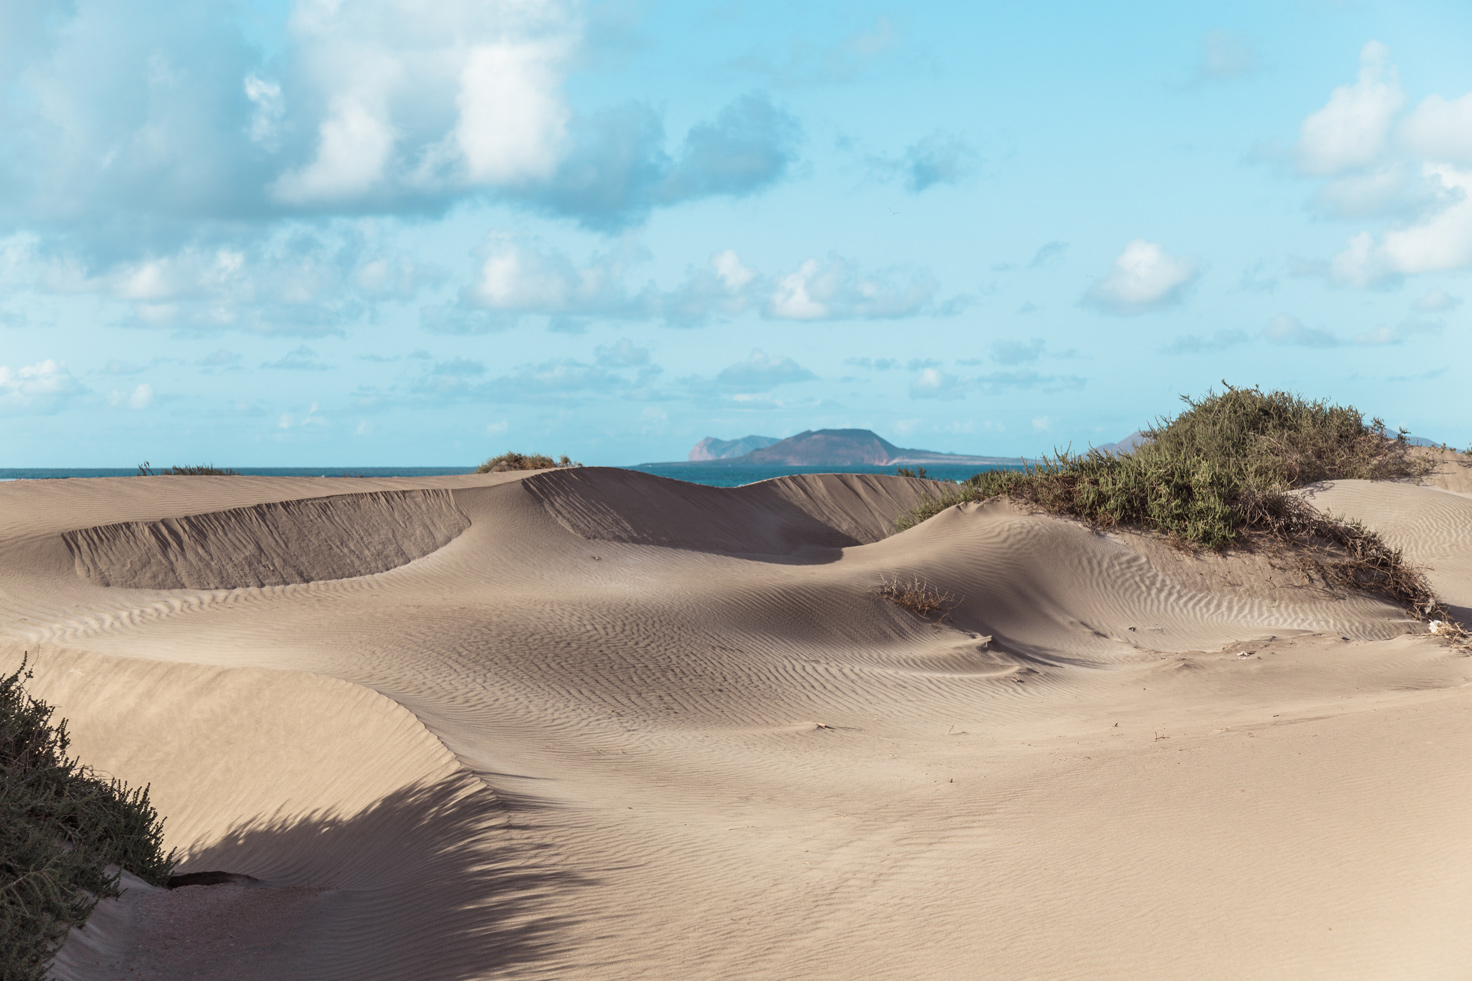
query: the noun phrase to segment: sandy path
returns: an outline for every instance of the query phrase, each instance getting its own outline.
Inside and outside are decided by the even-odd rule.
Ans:
[[[899,478],[821,478],[720,494],[596,468],[575,474],[392,481],[126,479],[0,486],[0,651],[37,655],[36,688],[73,719],[77,750],[119,777],[151,784],[188,871],[221,868],[262,882],[131,893],[68,946],[61,963],[67,977],[566,977],[1307,978],[1462,977],[1471,952],[1472,840],[1466,838],[1472,663],[1420,635],[1393,606],[1309,591],[1262,559],[1202,559],[995,505],[957,509],[892,538],[875,519],[924,489]],[[84,579],[63,535],[79,529],[344,493],[447,489],[470,524],[436,551],[373,575],[236,589],[137,589]],[[1437,553],[1437,584],[1453,602],[1472,589],[1471,543],[1446,540],[1464,498],[1434,489],[1372,484],[1324,490],[1416,555]],[[951,624],[925,624],[876,595],[881,575],[915,572],[964,597]],[[191,561],[222,563],[242,544],[235,524],[214,555],[206,538]],[[331,556],[332,520],[314,547]]]

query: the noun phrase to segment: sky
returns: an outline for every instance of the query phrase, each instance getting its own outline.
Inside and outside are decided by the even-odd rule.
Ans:
[[[1466,356],[1472,349],[1472,5],[1448,2],[946,3],[575,0],[194,0],[0,0],[0,467],[93,467],[203,463],[239,466],[453,466],[514,449],[613,465],[684,458],[697,440],[865,427],[902,446],[1005,457],[1114,441],[1227,381],[1333,400],[1440,442],[1472,444]]]

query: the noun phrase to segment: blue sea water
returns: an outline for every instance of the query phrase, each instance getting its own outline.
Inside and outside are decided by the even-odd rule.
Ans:
[[[237,468],[242,475],[261,476],[359,477],[409,477],[463,474],[474,472],[475,466],[454,467],[317,467]],[[18,469],[0,469],[0,480],[136,476],[138,472],[137,468],[24,468]]]
[[[736,486],[777,477],[799,474],[840,473],[896,474],[896,467],[852,466],[774,467],[730,465],[714,462],[710,463],[660,463],[640,464],[629,469],[689,482],[714,486]],[[962,481],[982,470],[993,469],[1023,469],[1020,461],[1015,465],[989,467],[936,465],[925,467],[928,478],[947,481]]]
[[[897,468],[859,466],[791,467],[736,466],[718,463],[653,463],[634,466],[629,469],[689,482],[714,486],[735,486],[787,475],[814,473],[859,473],[894,474]],[[319,467],[236,468],[244,475],[267,476],[346,477],[413,477],[464,474],[474,472],[474,467]],[[0,481],[17,480],[136,476],[137,468],[20,468],[16,469],[0,469]],[[952,481],[965,480],[984,467],[929,466],[926,474],[933,479]],[[996,469],[1021,469],[1020,464]]]

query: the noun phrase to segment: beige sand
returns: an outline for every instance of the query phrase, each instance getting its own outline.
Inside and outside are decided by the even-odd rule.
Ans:
[[[998,504],[956,508],[900,536],[885,523],[926,488],[898,477],[810,477],[722,492],[596,467],[582,471],[418,479],[159,478],[23,482],[0,486],[0,668],[32,655],[35,690],[71,717],[75,750],[106,772],[152,787],[186,871],[223,870],[259,880],[163,891],[135,883],[66,944],[56,971],[63,978],[1465,978],[1471,958],[1472,665],[1385,602],[1319,593],[1263,557],[1194,557],[1136,535],[1109,536]],[[1426,563],[1449,602],[1472,609],[1472,499],[1444,486],[1345,483],[1312,491],[1318,505],[1362,518]],[[950,624],[926,624],[877,595],[888,574],[918,574],[964,598]]]

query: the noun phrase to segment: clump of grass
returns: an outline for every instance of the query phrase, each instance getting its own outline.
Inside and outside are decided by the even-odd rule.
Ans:
[[[490,458],[478,467],[477,473],[498,472],[558,468],[581,467],[582,463],[573,461],[565,454],[556,460],[549,456],[540,454],[524,454],[512,451]]]
[[[1021,470],[978,473],[953,491],[925,501],[896,520],[903,531],[956,504],[1005,497],[1047,512],[1079,518],[1097,528],[1132,526],[1163,533],[1184,544],[1216,550],[1265,543],[1296,549],[1308,569],[1327,586],[1373,590],[1403,602],[1423,616],[1445,613],[1424,577],[1368,528],[1323,515],[1290,491],[1322,480],[1419,478],[1434,469],[1434,462],[1411,453],[1403,431],[1392,435],[1378,417],[1367,422],[1355,408],[1307,400],[1286,392],[1230,387],[1200,399],[1183,397],[1187,410],[1142,432],[1146,442],[1125,454],[1059,452]]]
[[[879,594],[897,605],[926,619],[936,618],[944,621],[960,602],[958,597],[931,584],[917,576],[912,576],[907,579],[896,575],[883,577],[879,590]]]
[[[54,708],[24,691],[31,674],[24,665],[0,681],[0,978],[39,981],[70,927],[83,925],[99,899],[119,895],[119,867],[155,885],[165,885],[176,857],[163,851],[162,823],[150,801],[147,787],[130,790],[118,780],[104,779],[68,755],[69,741],[65,720],[53,722]]]
[[[238,470],[227,468],[217,468],[212,465],[174,466],[167,470],[154,470],[146,460],[138,466],[138,476],[179,475],[227,475],[232,476],[241,475]]]
[[[905,466],[899,466],[896,471],[898,476],[907,477],[917,479],[928,479],[928,473],[925,467],[921,466],[917,466],[913,468]]]

